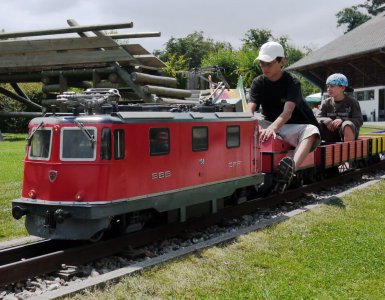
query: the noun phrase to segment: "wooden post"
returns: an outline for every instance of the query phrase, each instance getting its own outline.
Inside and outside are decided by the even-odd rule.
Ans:
[[[131,72],[131,78],[134,83],[139,84],[148,84],[159,85],[163,85],[167,87],[176,87],[177,85],[177,81],[175,78],[162,76],[158,76],[142,73],[137,72],[133,72],[132,74]]]

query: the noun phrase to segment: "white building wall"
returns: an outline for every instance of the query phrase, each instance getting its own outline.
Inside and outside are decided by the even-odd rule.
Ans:
[[[364,121],[366,115],[366,120],[373,122],[379,120],[379,115],[383,120],[385,111],[379,112],[379,92],[381,89],[385,89],[385,86],[376,86],[374,87],[358,88],[353,91],[353,97],[359,101],[362,113],[364,116]]]

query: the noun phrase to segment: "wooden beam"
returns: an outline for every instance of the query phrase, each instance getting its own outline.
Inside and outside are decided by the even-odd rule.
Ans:
[[[310,70],[308,72],[312,75],[317,78],[321,81],[323,81],[326,79],[324,78],[315,72]]]
[[[125,44],[120,46],[123,46],[121,47],[128,51],[131,55],[141,55],[152,54],[143,47],[139,44]]]
[[[49,66],[70,65],[85,65],[95,63],[105,63],[118,61],[121,62],[132,62],[132,59],[128,53],[121,49],[112,49],[114,50],[102,51],[80,51],[58,52],[36,53],[32,55],[18,56],[2,56],[0,63],[0,68],[12,68],[14,69],[18,67],[22,68],[39,67],[41,68]]]
[[[125,83],[142,99],[146,102],[150,102],[154,101],[152,95],[145,94],[142,87],[135,84],[132,81],[130,74],[119,65],[124,62],[120,60],[116,60],[113,62],[111,62],[111,66],[115,66],[117,68],[117,72],[116,72]],[[76,26],[78,25],[77,21],[73,19],[70,19],[66,22],[71,26]],[[98,36],[106,36],[103,32],[99,31],[93,31],[94,34]],[[133,59],[133,56],[128,52],[122,48],[119,49],[123,51],[127,54],[126,55]],[[79,32],[79,35],[84,37],[88,36],[85,33]],[[112,40],[109,36],[108,38]],[[137,61],[134,58],[135,62]],[[116,62],[119,61],[119,64]],[[101,51],[99,52],[103,52],[105,51]],[[100,49],[103,50],[105,49]]]
[[[158,32],[142,32],[140,33],[136,33],[120,34],[106,35],[114,39],[124,39],[137,38],[156,37],[160,37],[162,33]]]
[[[42,30],[30,31],[26,31],[6,33],[0,34],[0,39],[27,37],[33,36],[50,35],[58,34],[75,33],[103,30],[112,30],[124,28],[133,28],[133,22],[129,22],[127,23],[120,23],[101,25],[95,25],[77,26],[69,27],[54,29]]]
[[[377,63],[379,65],[384,68],[385,68],[385,63],[381,60],[375,57],[371,57],[371,59]]]
[[[162,85],[168,87],[176,88],[177,84],[177,80],[176,79],[172,77],[158,76],[142,73],[137,72],[133,72],[130,74],[133,82],[137,84]]]
[[[108,39],[113,42],[116,43],[113,39],[102,32],[97,30],[93,30],[92,32],[97,36],[99,37]],[[79,25],[76,20],[72,19],[68,19],[67,22],[71,27],[79,27]],[[78,32],[79,36],[80,36],[83,38],[89,37],[88,36],[88,34],[84,32]],[[124,50],[131,59],[133,61],[135,61],[134,57],[129,53],[117,44],[120,48]],[[104,48],[100,48],[101,52],[102,51],[106,50]],[[116,60],[114,64],[115,65],[117,65],[118,60]]]
[[[133,55],[135,56],[133,57],[139,61],[139,65],[144,67],[148,67],[156,69],[160,69],[166,67],[165,63],[156,57],[152,55]]]
[[[353,68],[353,69],[362,75],[369,80],[371,81],[375,80],[373,78],[364,72],[359,68],[354,65],[354,64],[350,62],[346,64],[350,66]]]
[[[26,53],[44,51],[59,51],[66,50],[87,49],[110,48],[115,48],[120,46],[111,39],[103,37],[90,37],[86,39],[80,38],[67,38],[53,39],[31,40],[3,41],[0,42],[0,55],[9,54],[17,55],[18,54],[22,55]]]

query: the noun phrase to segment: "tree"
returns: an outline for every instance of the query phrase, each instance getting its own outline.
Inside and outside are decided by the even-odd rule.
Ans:
[[[246,38],[242,39],[243,43],[243,47],[251,47],[257,49],[259,49],[263,44],[267,42],[273,38],[271,31],[267,29],[250,29],[245,33],[245,37]]]
[[[180,56],[185,56],[187,63],[187,68],[192,69],[198,67],[200,67],[203,57],[207,56],[210,52],[216,52],[222,49],[232,49],[231,45],[227,42],[215,42],[211,39],[204,37],[203,32],[195,32],[190,34],[183,38],[176,38],[172,37],[167,43],[164,51],[155,51],[154,54],[158,56],[162,61],[166,62],[170,60],[173,55]]]
[[[370,15],[374,16],[376,15],[384,8],[382,6],[385,4],[385,0],[373,0],[369,1],[369,0],[362,4],[357,6],[366,9]],[[380,11],[380,7],[382,7],[382,9]]]
[[[380,7],[385,4],[385,0],[368,0],[363,4],[352,6],[344,9],[340,11],[336,14],[337,20],[337,27],[346,26],[344,33],[348,32],[369,20],[373,16],[377,15],[380,11]],[[360,11],[360,9],[366,10],[368,14]]]
[[[166,66],[163,70],[164,75],[178,79],[177,80],[177,85],[179,88],[183,88],[184,83],[185,84],[183,75],[182,71],[185,71],[187,68],[187,61],[184,55],[178,56],[175,54],[170,54],[169,57],[168,61],[165,62]]]
[[[217,52],[211,52],[203,58],[202,63],[202,67],[206,67],[217,66],[223,68],[222,74],[230,86],[231,87],[235,87],[237,83],[238,77],[238,62],[237,58],[238,56],[238,52],[231,49],[222,49]],[[220,78],[213,78],[214,81],[220,81]]]
[[[358,10],[358,6],[353,6],[349,8],[346,8],[336,14],[337,20],[337,27],[346,26],[346,30],[344,32],[345,34],[355,28],[367,21],[371,18],[371,17],[359,11]]]

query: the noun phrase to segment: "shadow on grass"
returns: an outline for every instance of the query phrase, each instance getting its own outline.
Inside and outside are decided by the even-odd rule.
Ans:
[[[342,199],[338,197],[332,197],[332,198],[328,200],[325,204],[327,205],[334,206],[336,207],[345,209],[346,207]]]
[[[27,139],[28,135],[27,133],[4,133],[3,131],[3,141],[6,142],[14,142],[25,141]]]
[[[22,141],[26,141],[26,137],[4,137],[4,141],[7,142],[13,142]]]

